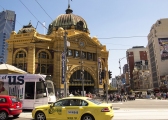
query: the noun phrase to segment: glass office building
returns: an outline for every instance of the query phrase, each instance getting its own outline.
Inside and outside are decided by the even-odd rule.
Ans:
[[[15,27],[16,15],[14,11],[6,10],[1,12],[0,13],[0,64],[5,63],[6,63],[7,55],[7,43],[5,42],[7,38],[8,39],[10,37],[11,31],[14,31],[15,29]]]

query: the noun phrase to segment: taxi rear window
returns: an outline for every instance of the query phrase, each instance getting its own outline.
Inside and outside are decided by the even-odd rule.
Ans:
[[[89,101],[93,103],[98,105],[102,103],[102,102],[99,101],[94,99],[86,99]]]

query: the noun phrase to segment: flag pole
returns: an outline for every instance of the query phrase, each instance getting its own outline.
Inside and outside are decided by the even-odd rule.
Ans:
[[[45,35],[45,20],[43,23],[44,33]]]

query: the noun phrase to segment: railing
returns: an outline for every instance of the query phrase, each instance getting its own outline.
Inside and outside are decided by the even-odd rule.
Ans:
[[[74,83],[69,83],[69,86],[82,86],[82,82],[72,82]],[[84,83],[84,86],[94,86],[94,83]]]

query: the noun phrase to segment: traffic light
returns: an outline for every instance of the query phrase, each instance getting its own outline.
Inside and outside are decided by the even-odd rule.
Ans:
[[[105,76],[105,72],[103,70],[101,73],[101,79],[104,79]]]
[[[112,72],[110,70],[108,71],[109,79],[113,78],[112,77]]]

